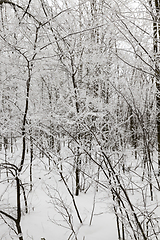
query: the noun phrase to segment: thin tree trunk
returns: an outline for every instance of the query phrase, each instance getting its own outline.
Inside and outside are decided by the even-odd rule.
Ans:
[[[31,70],[29,60],[28,62],[28,78],[26,84],[27,90],[26,94],[25,109],[23,118],[22,133],[22,145],[23,143],[22,152],[21,162],[20,164],[19,171],[20,173],[23,167],[25,158],[26,146],[26,135],[25,137],[26,131],[26,127],[27,115],[28,111],[29,97],[30,86],[31,76]]]
[[[29,172],[30,176],[30,191],[32,191],[33,183],[33,176],[32,172],[33,162],[33,142],[32,133],[32,129],[30,126],[30,174]]]
[[[27,118],[29,103],[30,86],[31,80],[31,74],[33,66],[32,67],[32,62],[29,61],[25,55],[22,56],[24,56],[26,61],[27,61],[28,77],[28,78],[26,82],[26,93],[25,108],[23,117],[22,132],[22,139],[23,139],[22,141],[23,145],[22,150],[22,154],[19,170],[19,172],[21,172],[24,164],[25,159],[26,145],[26,128]],[[38,27],[36,27],[35,39],[34,44],[34,50],[36,50],[36,45],[38,38],[38,32],[40,28],[40,24]],[[37,53],[36,52],[33,56],[31,61],[33,61],[36,56]]]
[[[8,145],[8,141],[7,137],[4,137],[4,142],[5,156],[5,163],[7,163],[7,153]],[[8,183],[9,182],[8,175],[8,170],[6,167],[6,174]]]
[[[76,188],[75,195],[77,196],[79,195],[80,187],[80,170],[81,166],[80,168],[81,163],[80,156],[80,151],[79,147],[77,147],[76,152],[76,156],[75,160],[76,166],[75,174],[76,180]],[[72,73],[72,81],[74,90],[75,100],[76,113],[79,114],[79,110],[78,93],[78,87],[76,82],[74,70],[74,65],[72,60],[71,62],[73,75]],[[79,132],[77,133],[77,137],[79,140]],[[79,131],[79,126],[78,128],[77,126],[77,131]]]
[[[23,193],[24,200],[25,206],[25,213],[28,213],[28,206],[27,199],[25,191],[25,189],[22,183],[21,182],[21,186]]]
[[[11,131],[11,153],[13,153],[13,135]]]
[[[153,49],[155,56],[155,70],[156,88],[157,91],[156,96],[157,116],[157,135],[158,153],[158,175],[160,175],[160,82],[159,84],[160,78],[159,59],[160,43],[159,45],[160,37],[160,0],[155,0],[152,2],[153,1],[149,1],[150,6],[153,10],[154,13],[155,12],[156,12],[154,16],[153,17]],[[156,10],[154,11],[154,8]]]
[[[23,240],[22,232],[20,224],[21,218],[21,203],[20,194],[21,196],[20,189],[20,181],[18,177],[16,177],[16,181],[17,193],[17,214],[16,225],[19,237],[19,240]]]
[[[76,176],[76,190],[75,195],[78,196],[79,195],[80,187],[80,174],[81,162],[79,154],[80,149],[79,151],[79,147],[77,147],[76,150],[76,161],[75,159],[76,163],[76,168],[75,172]]]

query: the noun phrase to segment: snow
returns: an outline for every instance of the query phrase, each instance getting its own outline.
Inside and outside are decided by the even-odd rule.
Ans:
[[[92,187],[91,186],[85,194],[81,192],[79,196],[74,196],[83,223],[81,225],[74,208],[72,199],[58,173],[52,165],[50,170],[47,166],[48,160],[44,157],[42,160],[35,156],[33,168],[33,190],[29,193],[29,186],[26,185],[29,181],[29,170],[28,166],[29,160],[29,152],[26,156],[26,164],[20,176],[25,184],[25,188],[28,189],[27,193],[28,207],[29,212],[26,214],[24,210],[24,205],[23,196],[21,193],[22,211],[22,217],[21,224],[24,240],[79,240],[118,240],[117,233],[115,216],[113,210],[112,196],[110,194],[109,189],[101,189],[99,185],[98,191],[96,191],[96,183],[93,182]],[[15,186],[12,182],[5,193],[5,184],[1,182],[0,194],[1,198],[1,210],[8,205],[8,209],[5,210],[8,212],[9,206],[16,206],[16,193]],[[18,237],[1,219],[0,224],[0,239],[5,240],[18,239]],[[133,203],[134,203],[143,209],[143,202],[138,192],[134,191],[130,197]],[[69,165],[65,162],[62,161],[63,165],[64,176],[67,178],[67,174],[70,174]],[[76,234],[76,237],[72,234],[71,227],[68,220],[69,218],[64,207],[62,207],[63,203],[71,217],[72,226]],[[72,181],[72,176],[70,179],[66,180],[69,185],[71,190],[75,193],[75,187]],[[138,180],[136,173],[132,180],[133,189]],[[18,151],[12,156],[12,160],[16,161],[15,156],[19,157]],[[127,182],[128,173],[126,172],[122,179]],[[65,153],[63,157],[69,156],[70,152],[65,149]],[[148,206],[152,209],[155,205],[152,206],[152,202],[147,202]],[[4,179],[5,173],[1,173],[1,179]],[[157,195],[157,203],[160,198],[160,192]],[[132,158],[131,153],[127,153],[131,160]],[[13,225],[9,219],[6,222]],[[13,213],[10,209],[10,214],[13,215]],[[157,208],[155,212],[159,213]],[[127,166],[130,166],[129,161]],[[138,168],[136,171],[138,175]],[[93,220],[92,217],[92,212],[93,214]]]
[[[39,196],[37,196],[37,200],[33,211],[29,215],[24,217],[22,222],[22,226],[24,235],[24,239],[31,239],[38,240],[42,238],[42,237],[48,240],[56,239],[61,240],[68,239],[69,235],[70,235],[70,231],[51,222],[50,218],[54,218],[58,217],[52,205],[48,203],[48,200],[46,196],[43,191],[39,191]],[[92,199],[93,195],[87,196],[82,195],[78,197],[78,205],[79,209],[83,210],[84,221],[83,225],[77,224],[80,228],[78,234],[78,239],[84,240],[95,240],[99,239],[104,240],[107,238],[113,240],[117,240],[117,235],[116,231],[114,215],[110,213],[103,212],[102,205],[99,203],[94,214],[93,222],[91,226],[89,226],[89,221],[91,206]]]
[[[46,178],[44,182],[43,179],[33,194],[32,205],[31,213],[23,218],[22,225],[23,231],[25,236],[24,239],[31,239],[38,240],[42,238],[42,237],[48,240],[56,239],[61,240],[68,239],[71,231],[67,229],[57,225],[51,221],[54,220],[63,225],[67,224],[61,222],[61,216],[55,211],[54,206],[50,201],[50,198],[46,195],[45,187],[47,183]],[[84,222],[81,225],[79,222],[77,216],[74,215],[74,221],[75,227],[78,233],[78,239],[84,240],[95,240],[100,239],[102,240],[108,238],[113,240],[117,240],[117,235],[114,216],[113,212],[109,211],[105,201],[101,197],[101,193],[97,193],[96,200],[96,205],[92,224],[89,227],[90,218],[93,204],[94,194],[95,193],[91,192],[86,194],[81,193],[80,196],[76,197],[76,202],[81,215]],[[58,182],[59,186],[55,186],[63,193],[61,195],[65,201],[69,201],[69,197],[64,187],[62,182]],[[53,178],[48,179],[49,184],[53,184],[56,185],[55,182],[58,179]],[[54,195],[54,188],[53,193]],[[71,200],[70,203],[71,206]]]
[[[53,172],[48,173],[48,170],[43,170],[38,167],[34,167],[34,176],[33,174],[34,181],[33,190],[28,196],[28,200],[29,214],[23,213],[21,224],[24,240],[40,240],[44,238],[46,240],[68,240],[72,230],[65,228],[68,227],[65,221],[62,221],[62,216],[58,214],[52,201],[52,197],[48,196],[47,185],[51,188],[50,192],[54,201],[55,191],[59,191],[65,203],[73,209],[72,201],[66,190],[64,185],[57,173],[53,171]],[[92,222],[90,227],[90,223],[91,213],[93,208],[93,204],[95,193],[92,189],[85,194],[81,193],[78,197],[75,197],[76,202],[81,215],[82,216],[83,224],[80,224],[78,218],[73,210],[74,226],[78,240],[95,240],[99,239],[103,240],[107,239],[112,240],[117,240],[116,224],[113,212],[111,208],[111,203],[108,197],[108,194],[101,191],[96,192],[94,213]],[[0,239],[5,240],[14,239],[18,239],[18,236],[15,235],[13,231],[9,230],[5,223],[0,226]],[[64,227],[57,225],[59,224],[63,225]],[[22,200],[23,202],[23,198],[21,195]]]

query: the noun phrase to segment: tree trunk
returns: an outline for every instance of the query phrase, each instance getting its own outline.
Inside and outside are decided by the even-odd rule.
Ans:
[[[19,240],[23,240],[22,232],[20,224],[21,218],[21,203],[20,194],[21,196],[20,189],[20,181],[18,177],[16,177],[16,181],[17,195],[17,214],[16,225],[19,237]]]
[[[33,163],[33,144],[32,131],[32,127],[29,128],[31,128],[30,131],[30,191],[32,191],[33,183],[33,175],[32,171]]]
[[[160,175],[160,84],[159,82],[160,78],[159,59],[158,54],[159,56],[160,46],[160,42],[159,44],[160,38],[160,0],[154,0],[152,1],[150,0],[149,3],[153,13],[155,13],[156,14],[152,15],[153,23],[153,48],[155,64],[155,72],[156,90],[156,98],[157,116],[157,139],[158,163],[158,175]]]
[[[75,175],[76,179],[76,188],[75,195],[77,196],[79,195],[80,187],[80,167],[81,163],[80,156],[80,150],[78,146],[77,145],[76,149],[75,165],[76,165]],[[72,82],[74,90],[75,102],[76,111],[77,115],[79,114],[80,110],[80,108],[78,100],[78,85],[75,78],[74,67],[73,61],[71,58],[72,72]],[[78,141],[80,136],[79,133],[79,128],[77,125],[77,139]]]
[[[157,115],[157,134],[158,152],[158,173],[160,176],[160,82],[159,84],[160,76],[159,61],[159,57],[158,57],[160,49],[160,43],[159,45],[160,35],[160,0],[156,0],[154,1],[156,13],[153,20],[153,47],[155,55],[155,70],[156,88],[157,92],[156,97]]]
[[[28,78],[26,84],[26,94],[25,109],[23,117],[22,133],[22,140],[23,138],[22,142],[23,144],[22,151],[21,164],[20,162],[19,172],[21,172],[21,170],[22,170],[25,158],[26,146],[26,127],[27,115],[28,111],[29,99],[30,83],[31,79],[31,69],[29,61],[28,63],[28,67],[27,65],[28,71]]]

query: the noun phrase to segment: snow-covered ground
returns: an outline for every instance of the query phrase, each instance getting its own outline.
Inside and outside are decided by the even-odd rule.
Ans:
[[[34,158],[33,173],[33,190],[29,193],[29,152],[26,156],[25,165],[20,177],[27,191],[28,207],[29,212],[26,214],[24,210],[24,205],[23,194],[21,194],[22,209],[23,211],[21,224],[24,240],[94,240],[118,240],[115,215],[114,216],[112,198],[108,189],[104,190],[99,187],[98,191],[95,191],[96,187],[94,184],[90,187],[86,193],[82,193],[78,196],[74,196],[79,212],[81,218],[83,222],[82,225],[77,216],[72,199],[65,186],[59,174],[54,167],[51,171],[47,166],[48,160],[44,158],[39,160],[38,156]],[[6,171],[1,174],[0,196],[1,198],[1,210],[6,209],[13,217],[16,213],[16,188],[12,181],[3,183],[3,181],[6,175]],[[11,228],[13,223],[9,226],[6,225],[11,223],[11,221],[5,217],[6,223],[1,219],[0,224],[0,240],[18,239],[18,237]],[[135,191],[130,197],[133,201],[143,207],[143,201]],[[8,156],[8,161],[16,162],[21,154],[21,152],[17,150],[13,155]],[[70,187],[70,188],[74,194],[75,190],[74,181],[71,176],[70,179],[66,180]],[[70,172],[69,167],[64,161],[63,164],[64,175],[67,179],[67,175]],[[135,176],[132,180],[132,184],[137,183],[137,176],[138,172],[136,169]],[[127,173],[123,177],[123,181],[127,181]],[[5,154],[1,151],[1,160]],[[160,197],[159,192],[156,197]],[[64,156],[66,156],[67,152],[66,150]],[[5,188],[8,184],[10,187]],[[13,210],[10,206],[14,206]],[[65,170],[65,163],[66,165],[66,173]],[[152,202],[150,202],[151,206],[152,209]]]
[[[73,209],[72,201],[66,190],[66,189],[62,181],[59,181],[59,177],[56,173],[52,172],[49,175],[41,171],[41,177],[38,173],[35,185],[36,185],[36,190],[31,194],[30,199],[31,204],[30,209],[30,213],[23,218],[22,225],[24,235],[24,239],[31,239],[38,240],[44,238],[47,240],[51,240],[55,239],[60,240],[68,240],[71,233],[71,229],[66,229],[67,225],[61,215],[55,210],[54,199],[56,197],[58,197],[55,191],[58,191],[66,205]],[[117,236],[115,220],[113,212],[111,208],[111,204],[105,193],[99,191],[96,195],[95,202],[95,207],[93,215],[93,220],[90,227],[91,212],[92,213],[95,192],[91,190],[86,193],[87,194],[81,193],[79,197],[75,197],[76,202],[84,224],[80,224],[78,218],[75,214],[75,212],[72,212],[74,220],[74,225],[78,240],[99,240],[97,239],[105,240],[106,238],[112,240],[117,240]],[[50,194],[52,195],[53,199],[49,196],[47,189],[50,185]],[[64,227],[57,225],[59,224],[63,225]],[[64,212],[62,208],[62,212]]]
[[[59,226],[52,222],[52,220],[57,221],[57,223],[67,226],[65,222],[61,222],[61,217],[55,210],[53,204],[49,203],[50,199],[46,195],[41,189],[37,189],[38,191],[34,193],[32,208],[30,214],[29,214],[23,218],[22,225],[24,235],[24,239],[31,239],[38,240],[42,238],[42,237],[48,240],[56,239],[61,240],[67,240],[72,232],[64,227]],[[117,240],[117,235],[114,216],[112,212],[108,212],[107,201],[102,200],[98,202],[98,195],[96,201],[97,201],[92,224],[89,227],[89,222],[90,220],[93,202],[93,194],[81,194],[76,200],[79,209],[84,221],[85,222],[81,225],[76,218],[76,216],[74,216],[76,224],[77,238],[79,240],[96,240],[100,239],[103,240],[108,239],[113,240]]]
[[[24,240],[30,240],[28,239],[39,240],[45,238],[45,240],[68,240],[71,233],[71,231],[68,227],[66,220],[62,219],[62,215],[57,212],[54,200],[57,196],[58,191],[64,202],[73,215],[74,223],[74,228],[78,240],[117,240],[117,235],[115,218],[113,213],[111,201],[107,193],[100,190],[95,193],[94,189],[89,189],[86,194],[82,193],[77,197],[75,198],[83,223],[83,224],[80,223],[74,210],[72,200],[58,174],[54,171],[42,170],[42,164],[34,166],[33,175],[33,191],[28,194],[28,203],[29,213],[27,214],[23,213],[21,224]],[[0,239],[5,240],[18,239],[18,236],[1,220],[0,231]],[[13,206],[16,206],[16,202],[15,198],[11,199],[11,193],[10,198],[12,203],[13,200]],[[29,177],[26,170],[24,181],[27,181]],[[93,213],[93,218],[91,222],[92,211],[94,204],[94,198],[95,200],[95,207]],[[62,208],[58,206],[59,211],[65,212]],[[21,193],[21,199],[23,203],[23,197]],[[16,189],[14,190],[13,195],[16,193]],[[75,239],[73,235],[70,239]],[[48,195],[48,188],[50,192]]]

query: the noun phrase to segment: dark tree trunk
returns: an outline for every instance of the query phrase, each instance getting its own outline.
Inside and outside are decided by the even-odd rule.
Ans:
[[[76,168],[75,172],[76,182],[76,188],[75,195],[77,196],[79,195],[80,187],[80,170],[81,166],[80,168],[81,163],[80,156],[80,151],[79,147],[77,147],[76,152],[75,162]],[[73,71],[72,77],[72,81],[74,90],[75,100],[76,113],[79,114],[80,109],[78,108],[80,108],[78,100],[78,87],[75,77],[74,70],[74,66],[73,62],[71,62],[72,68],[72,73]],[[79,131],[79,127],[77,127],[77,140],[79,140],[80,135],[78,131]]]
[[[20,224],[21,220],[21,203],[20,194],[21,196],[20,189],[20,181],[18,177],[16,177],[16,181],[17,193],[17,214],[16,225],[19,237],[19,240],[23,240],[22,232]]]
[[[29,61],[28,63],[28,67],[27,65],[28,71],[28,78],[26,83],[26,87],[27,89],[26,94],[25,109],[23,118],[22,133],[22,140],[23,138],[22,143],[23,143],[22,152],[21,162],[20,164],[19,171],[20,173],[23,167],[25,158],[26,146],[26,135],[25,137],[26,131],[26,127],[27,115],[28,111],[29,99],[30,83],[31,79],[31,69]]]
[[[80,174],[81,162],[79,154],[79,147],[77,147],[76,158],[76,168],[75,172],[76,174],[76,190],[75,195],[78,196],[79,195],[80,187]]]
[[[160,44],[160,0],[150,0],[149,3],[150,6],[154,15],[152,15],[153,23],[153,46],[155,65],[155,72],[156,90],[157,90],[156,95],[157,117],[157,142],[158,148],[157,146],[158,154],[158,175],[160,175],[160,82],[159,84],[160,76],[159,60]]]
[[[13,153],[13,135],[11,131],[11,153]]]
[[[30,191],[32,191],[33,183],[33,175],[32,171],[33,163],[33,140],[32,135],[32,131],[31,129],[30,138]]]
[[[155,4],[156,14],[154,18],[153,25],[153,38],[154,42],[153,44],[155,56],[155,71],[156,85],[157,93],[156,97],[157,111],[157,133],[158,151],[158,173],[160,176],[160,82],[159,84],[160,78],[159,60],[157,58],[159,54],[160,48],[159,40],[160,42],[160,0],[155,0],[154,2]]]

